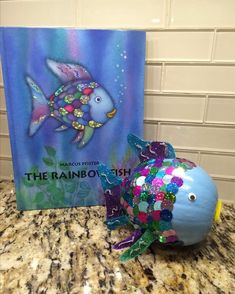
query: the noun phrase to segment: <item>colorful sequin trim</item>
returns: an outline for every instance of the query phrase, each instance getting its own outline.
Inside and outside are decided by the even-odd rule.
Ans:
[[[186,171],[196,166],[194,163],[184,159],[166,159],[159,158],[155,159],[152,159],[142,162],[135,170],[132,176],[124,182],[125,184],[122,189],[126,192],[121,197],[120,201],[131,221],[143,229],[149,229],[155,233],[157,230],[158,240],[162,243],[173,243],[178,241],[176,232],[172,229],[172,223],[174,204],[177,200],[176,195],[179,189],[183,184],[183,177]]]
[[[102,126],[103,124],[96,122],[92,120],[90,121],[89,121],[88,125],[93,128],[98,128]]]
[[[83,92],[84,89],[89,88],[94,89],[100,86],[99,85],[99,84],[95,82],[91,82],[89,83],[79,84],[77,85],[77,89],[81,92]]]
[[[74,121],[73,123],[72,121],[72,125],[75,129],[80,130],[84,130],[84,125],[80,124],[79,123]]]
[[[71,126],[75,129],[80,131],[84,130],[85,126],[89,126],[93,128],[98,128],[104,125],[93,120],[90,114],[90,107],[89,103],[90,99],[90,96],[93,92],[95,88],[99,87],[99,84],[95,82],[81,83],[75,82],[68,85],[63,85],[57,89],[55,93],[49,97],[48,105],[50,112],[50,116],[58,118],[64,122],[67,126]]]

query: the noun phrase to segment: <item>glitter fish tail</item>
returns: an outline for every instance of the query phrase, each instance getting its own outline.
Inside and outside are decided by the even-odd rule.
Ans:
[[[155,241],[168,245],[189,245],[197,243],[203,240],[206,236],[212,224],[218,196],[216,188],[212,180],[205,171],[190,161],[185,159],[176,158],[174,148],[169,143],[161,142],[150,142],[142,140],[133,135],[129,135],[128,140],[129,144],[139,157],[140,163],[133,171],[132,175],[124,179],[117,177],[104,165],[99,165],[99,173],[106,201],[107,215],[106,223],[109,229],[114,229],[123,225],[130,224],[134,226],[135,230],[129,237],[113,246],[114,249],[120,249],[131,247],[121,255],[120,260],[126,261],[141,254]],[[218,210],[215,217],[218,219]]]
[[[75,130],[77,133],[73,141],[80,148],[84,147],[91,139],[96,128],[100,128],[117,113],[112,99],[108,92],[92,78],[90,74],[83,66],[76,64],[66,64],[47,59],[47,65],[60,80],[62,84],[48,99],[40,88],[31,77],[25,77],[31,91],[32,97],[32,116],[29,131],[30,136],[34,135],[46,119],[51,117],[62,123],[55,131],[64,131],[70,128]]]

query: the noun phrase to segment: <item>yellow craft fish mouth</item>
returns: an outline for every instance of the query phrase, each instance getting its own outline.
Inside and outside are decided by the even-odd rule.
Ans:
[[[106,114],[107,117],[110,118],[112,118],[116,113],[117,111],[114,107],[114,109]]]
[[[222,202],[219,198],[216,205],[216,207],[214,217],[214,221],[218,223],[221,221],[220,216],[222,208]]]

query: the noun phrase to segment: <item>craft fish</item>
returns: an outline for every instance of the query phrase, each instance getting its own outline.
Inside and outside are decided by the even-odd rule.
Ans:
[[[211,227],[214,215],[218,220],[220,212],[221,203],[218,199],[216,186],[208,174],[201,168],[189,160],[176,158],[174,148],[169,143],[161,142],[148,142],[140,139],[133,135],[128,135],[128,142],[138,155],[140,163],[134,170],[131,176],[123,179],[116,176],[104,165],[99,165],[99,172],[106,202],[107,214],[106,224],[110,230],[126,224],[132,224],[135,229],[132,235],[119,243],[114,245],[115,250],[131,247],[120,256],[121,261],[126,261],[137,256],[142,253],[155,241],[168,245],[189,245],[197,243],[203,240],[206,236]]]
[[[33,104],[31,124],[29,130],[29,135],[32,136],[47,118],[52,117],[62,123],[55,131],[63,131],[69,128],[72,128],[78,132],[73,143],[77,143],[79,148],[85,146],[91,139],[95,129],[103,126],[109,119],[113,118],[116,113],[116,108],[114,107],[114,103],[109,93],[91,77],[90,73],[82,66],[77,64],[66,64],[47,59],[47,63],[49,67],[53,72],[61,81],[63,84],[47,99],[42,90],[36,84],[30,76],[26,78],[28,84],[31,90]]]

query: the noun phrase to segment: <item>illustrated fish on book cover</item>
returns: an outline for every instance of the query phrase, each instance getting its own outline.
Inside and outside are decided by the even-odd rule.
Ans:
[[[95,82],[90,74],[83,66],[76,64],[67,64],[61,63],[48,59],[47,63],[50,69],[56,74],[63,84],[62,84],[48,99],[38,85],[34,82],[32,78],[28,76],[26,79],[31,90],[33,103],[32,118],[29,132],[30,136],[34,135],[38,130],[42,124],[47,118],[52,117],[61,122],[61,126],[56,129],[56,131],[64,131],[71,127],[78,132],[73,142],[78,144],[79,148],[84,147],[91,139],[96,128],[100,128],[110,119],[115,115],[116,111],[112,98],[110,95],[102,86]]]

